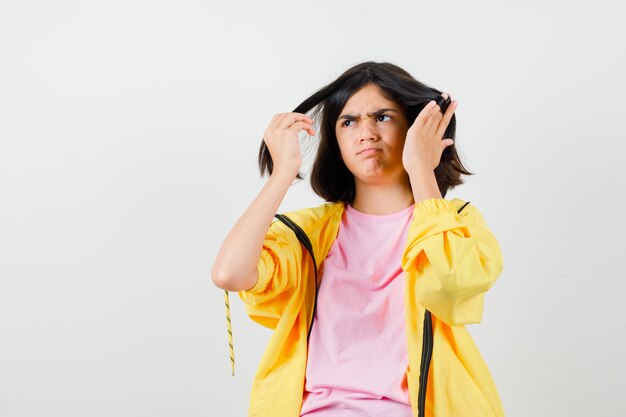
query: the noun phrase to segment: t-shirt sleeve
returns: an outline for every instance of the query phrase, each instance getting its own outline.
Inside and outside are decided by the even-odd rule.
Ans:
[[[417,301],[438,318],[449,325],[460,325],[481,322],[484,299],[484,293],[491,288],[503,269],[503,261],[500,246],[485,222],[481,213],[474,205],[468,204],[459,214],[456,210],[464,204],[459,198],[455,202],[441,198],[431,198],[416,204],[412,221],[409,227],[407,242],[401,261],[402,267],[406,273],[417,274],[415,290]]]

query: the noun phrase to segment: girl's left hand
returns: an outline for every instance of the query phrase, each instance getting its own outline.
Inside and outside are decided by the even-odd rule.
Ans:
[[[441,139],[457,106],[458,102],[454,99],[448,107],[444,115],[439,107],[434,100],[426,105],[419,114],[410,128],[408,129],[403,151],[402,162],[407,173],[411,174],[412,170],[425,168],[429,170],[434,170],[439,164],[443,150],[454,143],[453,139]],[[441,96],[448,97],[447,93],[443,93]]]

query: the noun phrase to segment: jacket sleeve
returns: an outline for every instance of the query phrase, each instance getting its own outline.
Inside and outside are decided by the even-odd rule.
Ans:
[[[268,328],[274,329],[283,313],[289,304],[295,301],[293,295],[300,286],[302,271],[301,265],[302,253],[302,247],[294,232],[280,221],[276,220],[271,224],[264,241],[260,259],[257,265],[258,279],[254,287],[248,290],[238,292],[239,297],[245,304],[247,312],[251,319]]]
[[[438,318],[449,325],[461,325],[481,322],[484,299],[484,293],[490,289],[503,269],[502,255],[498,242],[487,226],[479,210],[469,203],[459,214],[457,210],[464,203],[459,199],[454,199],[458,204],[442,198],[431,198],[416,204],[408,232],[407,243],[401,260],[402,268],[406,273],[415,274],[415,292],[418,302]]]

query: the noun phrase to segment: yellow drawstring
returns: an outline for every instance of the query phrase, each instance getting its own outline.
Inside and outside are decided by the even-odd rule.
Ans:
[[[229,342],[229,347],[230,357],[232,369],[232,376],[234,376],[235,369],[234,354],[234,350],[232,336],[232,332],[230,315],[229,300],[229,294],[227,290],[225,290],[225,300],[226,314],[227,326]]]

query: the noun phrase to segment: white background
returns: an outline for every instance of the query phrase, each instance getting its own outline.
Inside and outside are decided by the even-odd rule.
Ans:
[[[320,1],[303,3],[271,1],[32,1],[0,0],[0,416],[246,416],[251,382],[271,331],[251,321],[236,293],[230,293],[237,374],[231,377],[223,291],[211,284],[210,269],[223,239],[266,181],[258,176],[256,158],[263,131],[274,113],[286,112],[353,65],[366,60],[390,61],[457,100],[457,146],[464,164],[476,174],[446,196],[467,199],[479,208],[502,246],[505,270],[486,297],[482,324],[468,326],[493,375],[508,416],[622,416],[626,414],[626,326],[624,318],[625,176],[620,167],[626,154],[624,127],[624,28],[617,2],[428,2]],[[280,212],[321,204],[306,180],[291,186]]]

